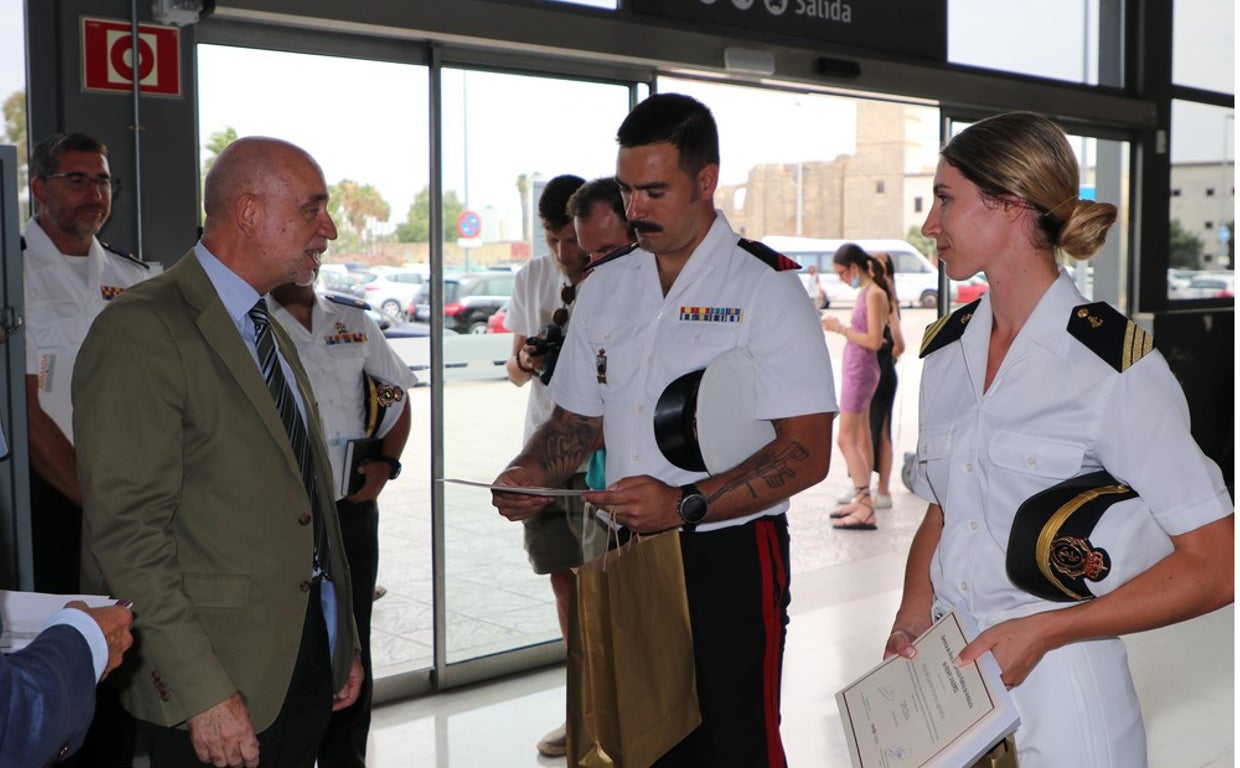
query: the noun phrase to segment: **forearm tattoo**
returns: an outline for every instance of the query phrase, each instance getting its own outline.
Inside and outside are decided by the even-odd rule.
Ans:
[[[745,488],[753,499],[758,499],[760,490],[773,490],[781,488],[797,476],[794,464],[809,457],[809,450],[799,443],[794,441],[777,450],[765,447],[747,461],[740,475],[722,486],[709,497],[708,501],[712,502],[739,488]]]
[[[583,417],[556,407],[551,417],[542,426],[530,441],[538,465],[552,483],[557,484],[566,481],[588,459],[591,452],[597,447],[603,420],[597,417]]]

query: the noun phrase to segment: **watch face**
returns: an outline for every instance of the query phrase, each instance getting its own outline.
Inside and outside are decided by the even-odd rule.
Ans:
[[[707,513],[707,501],[701,494],[690,494],[683,498],[680,504],[679,513],[682,518],[685,522],[695,524],[701,522],[705,517]]]

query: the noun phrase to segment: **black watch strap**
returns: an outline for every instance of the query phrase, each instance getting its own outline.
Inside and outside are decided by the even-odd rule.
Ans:
[[[390,468],[389,480],[394,480],[398,478],[401,472],[402,466],[401,462],[396,458],[386,455],[378,455],[373,460],[388,464]]]

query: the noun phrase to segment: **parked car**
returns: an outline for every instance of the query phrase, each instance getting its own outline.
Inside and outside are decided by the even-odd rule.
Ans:
[[[487,333],[487,320],[511,297],[516,273],[509,271],[469,273],[445,277],[443,283],[443,294],[445,326],[460,333],[483,334]],[[411,315],[415,321],[430,322],[429,288],[431,284],[427,283],[411,304]]]
[[[403,267],[375,266],[362,270],[358,270],[351,274],[357,275],[357,280],[349,289],[352,293],[389,316],[394,317],[401,317],[411,302],[426,283],[428,274],[425,269]]]
[[[960,304],[967,304],[976,300],[988,291],[989,286],[984,274],[980,273],[962,281],[952,281],[954,301]]]
[[[826,305],[841,303],[850,304],[855,300],[856,290],[839,280],[832,267],[832,259],[837,249],[846,243],[853,242],[870,253],[885,252],[891,255],[895,268],[895,284],[897,296],[903,304],[931,308],[938,307],[938,270],[927,257],[906,241],[889,239],[860,239],[852,240],[812,238],[785,236],[768,236],[761,238],[761,242],[799,263],[803,271],[813,264],[817,270]]]
[[[1234,298],[1235,282],[1234,273],[1226,273],[1212,272],[1210,273],[1199,273],[1190,280],[1187,286],[1171,293],[1169,297],[1177,299]]]
[[[508,310],[508,302],[505,302],[495,313],[488,318],[487,323],[487,333],[500,334],[510,332],[505,323],[506,317]]]

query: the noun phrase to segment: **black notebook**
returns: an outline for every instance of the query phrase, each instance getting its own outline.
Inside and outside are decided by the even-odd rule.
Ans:
[[[343,464],[343,476],[338,479],[338,489],[345,489],[345,496],[351,496],[361,488],[365,480],[365,476],[357,471],[361,465],[379,458],[382,454],[382,440],[378,438],[360,438],[348,441]]]

